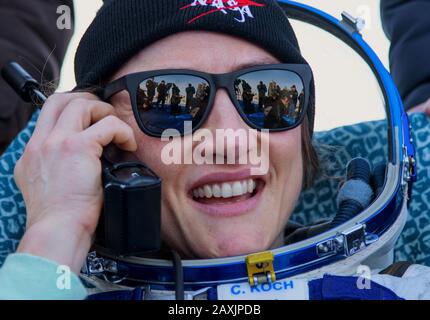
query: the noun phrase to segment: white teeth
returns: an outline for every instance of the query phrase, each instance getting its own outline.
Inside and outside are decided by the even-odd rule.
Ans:
[[[252,179],[240,181],[225,182],[221,184],[214,184],[210,185],[208,184],[201,187],[196,188],[191,192],[195,198],[222,198],[227,198],[239,196],[243,195],[247,193],[253,193],[256,187],[256,181]]]
[[[248,186],[247,181],[242,181],[242,187],[243,193],[247,193],[248,191],[247,184]]]
[[[221,187],[217,184],[216,184],[212,186],[212,189],[213,197],[218,198],[220,198],[222,196],[222,192]]]
[[[254,188],[254,181],[251,179],[250,178],[247,182],[248,186],[247,185],[247,190],[248,192],[252,192],[252,191]]]
[[[237,181],[235,182],[234,183],[232,189],[233,196],[239,196],[243,194],[243,191],[241,182]]]
[[[204,188],[205,197],[207,198],[211,198],[212,196],[212,189],[209,185],[205,185]]]
[[[204,195],[204,191],[203,188],[198,188],[198,191],[199,197],[202,197],[200,198],[204,197],[205,193]]]
[[[233,193],[232,190],[232,186],[228,183],[223,183],[222,186],[222,197],[224,198],[228,198],[232,197]]]

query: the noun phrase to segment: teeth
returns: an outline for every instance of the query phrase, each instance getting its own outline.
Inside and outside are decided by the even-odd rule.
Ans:
[[[248,187],[247,189],[248,184],[247,181],[242,181],[242,189],[248,191]]]
[[[198,188],[198,194],[200,198],[204,197],[205,194],[203,188]]]
[[[205,197],[207,198],[211,198],[212,196],[212,189],[209,185],[205,185],[204,188]]]
[[[233,196],[239,196],[243,194],[243,191],[241,182],[237,181],[238,182],[234,182],[232,190]]]
[[[248,186],[247,187],[247,191],[250,193],[254,190],[255,186],[255,181],[251,179],[250,178],[247,182]]]
[[[228,183],[223,183],[222,186],[222,197],[224,198],[228,198],[232,197],[233,194],[231,185]]]
[[[243,195],[247,193],[253,193],[256,187],[256,181],[252,179],[240,181],[225,182],[220,184],[214,184],[210,185],[208,184],[198,188],[196,188],[191,192],[195,198],[222,198],[229,198]]]
[[[222,192],[221,188],[218,184],[214,184],[212,187],[212,191],[213,197],[218,198],[220,198],[222,196]]]

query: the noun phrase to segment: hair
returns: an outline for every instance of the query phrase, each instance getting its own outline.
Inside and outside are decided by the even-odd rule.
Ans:
[[[309,119],[307,114],[303,121],[301,130],[302,140],[302,147],[303,169],[303,190],[310,188],[313,184],[319,170],[320,165],[318,155],[311,136],[309,128]]]

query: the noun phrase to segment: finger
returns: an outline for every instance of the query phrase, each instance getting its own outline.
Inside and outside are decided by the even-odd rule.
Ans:
[[[94,142],[103,147],[107,146],[108,144],[113,143],[123,150],[131,152],[137,150],[137,144],[133,132],[132,128],[126,123],[118,118],[114,116],[107,116],[93,125],[88,128],[80,133],[85,141]],[[101,156],[101,153],[97,156]]]
[[[428,115],[426,116],[430,116],[430,103],[427,103],[425,110],[425,113]]]
[[[80,92],[78,93],[61,93],[55,94],[48,98],[46,102],[43,107],[36,124],[35,130],[32,137],[33,140],[45,140],[46,138],[51,132],[55,126],[61,114],[67,105],[74,99],[80,98],[84,98],[90,100],[95,100],[99,99],[94,95],[89,93],[84,93]]]
[[[80,132],[91,126],[93,124],[110,115],[114,115],[115,111],[112,105],[101,101],[89,100],[80,98],[72,101],[69,104],[64,110],[59,117],[55,129],[67,133],[76,132]]]

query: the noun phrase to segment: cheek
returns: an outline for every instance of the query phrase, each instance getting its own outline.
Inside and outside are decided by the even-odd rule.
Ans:
[[[143,162],[155,172],[163,181],[163,185],[167,184],[167,182],[173,181],[181,175],[184,170],[184,166],[171,164],[166,164],[162,159],[163,148],[165,147],[168,142],[161,141],[161,139],[147,136],[140,132],[137,138],[138,150],[137,148],[136,155],[138,156],[139,160]]]
[[[140,161],[141,161],[157,174],[165,182],[181,173],[181,166],[175,165],[165,165],[161,157],[163,148],[165,147],[168,142],[163,142],[160,138],[156,138],[145,135],[139,128],[132,112],[130,106],[118,106],[118,103],[115,107],[117,111],[117,116],[132,128],[137,142],[138,148],[135,154]]]
[[[272,231],[274,237],[280,233],[286,225],[300,195],[302,189],[303,177],[303,162],[301,142],[301,130],[300,127],[290,131],[270,136],[270,160],[271,166],[270,179],[271,183],[270,188],[271,193],[268,197],[269,203],[267,212],[273,212],[273,222],[266,227]]]
[[[301,137],[301,128],[300,126],[292,130],[283,133],[275,134],[270,137],[270,162],[276,173],[279,178],[283,177],[284,179],[288,177],[294,181],[302,180],[303,176],[303,163]]]
[[[301,127],[280,134],[272,135],[270,142],[271,181],[273,183],[270,187],[276,195],[271,196],[273,211],[278,213],[278,221],[281,226],[288,222],[289,217],[293,210],[302,190],[303,178],[303,162],[301,142]]]

